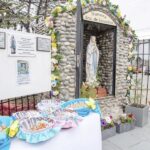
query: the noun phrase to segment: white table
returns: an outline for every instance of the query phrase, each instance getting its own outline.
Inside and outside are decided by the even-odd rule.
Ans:
[[[29,144],[25,142],[15,138],[16,139],[12,140],[10,150],[102,150],[102,141],[101,136],[100,121],[100,117],[98,114],[94,113],[84,118],[84,119],[79,125],[77,128],[68,129],[66,130],[62,130],[57,136],[50,140],[37,144]]]

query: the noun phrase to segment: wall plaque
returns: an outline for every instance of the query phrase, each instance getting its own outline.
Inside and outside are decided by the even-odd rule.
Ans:
[[[51,46],[50,39],[47,38],[37,37],[37,51],[50,52]]]
[[[116,26],[116,24],[114,22],[109,16],[102,12],[98,11],[91,11],[83,15],[83,19],[87,21],[90,21],[100,23],[109,25]]]
[[[5,49],[5,45],[6,37],[5,32],[0,32],[0,49]]]

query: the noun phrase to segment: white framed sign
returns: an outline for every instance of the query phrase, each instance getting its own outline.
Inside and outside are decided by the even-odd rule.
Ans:
[[[5,49],[6,47],[6,36],[5,32],[0,32],[0,49]]]
[[[7,34],[7,38],[8,48],[9,56],[34,56],[36,55],[35,51],[36,53],[36,39],[35,37],[30,35],[31,34],[24,34],[13,32]]]
[[[111,18],[111,17],[104,13],[99,11],[91,11],[87,13],[86,12],[83,16],[83,19],[87,21],[92,21],[93,22],[105,24],[109,25],[116,26],[116,25],[112,19]]]
[[[51,91],[51,49],[50,51],[45,53],[38,51],[36,51],[36,41],[37,37],[45,38],[47,39],[51,39],[49,38],[51,37],[37,34],[32,34],[28,33],[9,30],[0,29],[0,32],[4,32],[6,36],[6,49],[4,50],[0,50],[0,100],[30,95],[40,93]],[[16,52],[15,54],[10,54],[10,39],[14,34],[14,38],[11,39],[14,40],[15,37],[16,43]],[[15,42],[13,41],[12,48],[14,48],[15,50]],[[26,42],[29,41],[29,44],[25,45]],[[36,57],[28,57],[34,55]],[[21,46],[26,45],[23,47]],[[32,43],[33,45],[30,44]]]
[[[39,37],[37,37],[37,51],[50,52],[51,46],[50,48],[51,43],[50,45],[50,39]]]

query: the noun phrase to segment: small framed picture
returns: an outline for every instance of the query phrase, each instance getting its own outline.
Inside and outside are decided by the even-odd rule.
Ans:
[[[6,33],[5,32],[1,32],[0,30],[0,49],[5,49],[6,47]]]
[[[37,37],[37,51],[50,52],[51,48],[51,42],[50,38]]]

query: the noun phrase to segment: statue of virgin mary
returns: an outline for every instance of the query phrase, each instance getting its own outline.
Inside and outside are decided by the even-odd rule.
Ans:
[[[96,44],[96,38],[95,36],[91,36],[90,41],[87,48],[86,57],[86,82],[89,84],[91,84],[96,81],[96,78],[98,66],[99,60],[99,52],[98,48]]]

